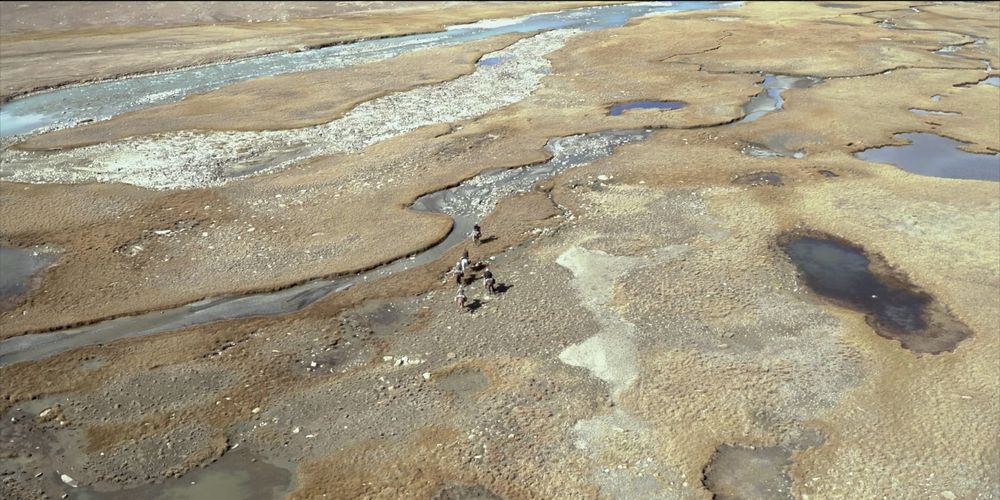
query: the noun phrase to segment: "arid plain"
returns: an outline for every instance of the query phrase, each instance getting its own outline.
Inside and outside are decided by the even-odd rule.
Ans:
[[[900,498],[1000,498],[1000,86],[1000,3],[750,2],[637,16],[603,29],[538,26],[347,65],[250,78],[166,102],[2,138],[0,157],[0,245],[46,254],[46,264],[0,301],[0,495],[4,498]],[[27,3],[0,7],[0,87],[7,106],[38,89],[279,52],[431,32],[453,25],[600,4],[592,2],[283,3],[272,9],[206,1],[198,11],[156,2],[115,10],[116,2]],[[862,157],[922,140],[941,140],[923,173]],[[478,263],[466,288],[471,308],[458,310],[451,270],[463,249]],[[213,321],[195,320],[219,298],[250,297]],[[494,170],[550,165],[555,170],[525,173],[523,190]],[[459,190],[429,214],[413,202],[451,187]],[[282,314],[254,315],[263,296],[277,296]],[[463,237],[470,219],[483,225],[482,245]],[[964,161],[985,162],[984,176],[963,178]],[[501,293],[484,292],[483,265],[495,274]]]

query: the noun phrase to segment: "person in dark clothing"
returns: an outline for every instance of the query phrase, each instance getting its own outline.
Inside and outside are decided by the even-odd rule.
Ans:
[[[496,282],[491,271],[487,268],[486,268],[483,275],[484,281],[484,285],[489,294],[495,294],[495,286]]]
[[[481,229],[479,225],[480,224],[475,224],[473,227],[472,235],[474,242],[477,246],[480,245],[481,241]]]

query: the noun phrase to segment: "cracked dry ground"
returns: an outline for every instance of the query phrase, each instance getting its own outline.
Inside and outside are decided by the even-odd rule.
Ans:
[[[605,159],[567,172],[500,206],[482,225],[491,242],[469,249],[474,259],[487,258],[505,293],[486,297],[478,280],[468,289],[482,304],[472,313],[456,311],[448,269],[461,247],[428,265],[330,296],[298,314],[213,324],[64,353],[45,360],[0,367],[3,384],[3,497],[13,498],[108,492],[144,498],[218,480],[211,472],[243,479],[246,496],[308,498],[840,498],[990,498],[1000,496],[1000,267],[1000,191],[994,182],[925,177],[855,158],[856,151],[893,142],[898,132],[931,132],[965,141],[970,152],[1000,151],[1000,89],[982,84],[984,59],[999,67],[1000,13],[996,4],[821,3],[750,3],[740,8],[641,19],[621,28],[578,35],[550,56],[553,72],[528,99],[470,122],[422,128],[349,155],[330,158],[211,189],[158,193],[121,185],[3,185],[3,236],[12,244],[57,243],[68,251],[24,305],[3,317],[4,330],[28,331],[57,327],[94,314],[85,298],[98,289],[111,301],[137,296],[152,310],[197,296],[196,278],[246,289],[224,262],[260,253],[260,286],[281,286],[291,271],[315,276],[369,265],[415,251],[442,237],[448,223],[402,209],[409,200],[485,169],[540,161],[546,138],[615,128],[648,127],[661,129]],[[826,234],[858,245],[942,303],[974,333],[948,353],[919,355],[874,332],[863,314],[826,301],[807,288],[777,242],[795,231]],[[759,91],[760,72],[823,77],[822,84],[784,91],[785,108],[754,122],[720,127],[743,116],[741,106]],[[138,262],[112,250],[134,237],[191,217],[213,234],[242,234],[241,241],[198,242],[201,227],[149,246]],[[608,105],[639,99],[681,100],[689,105],[674,111],[637,110],[609,118]],[[741,152],[747,143],[804,153],[804,157],[754,157]],[[80,208],[33,227],[45,204]],[[780,176],[781,183],[732,183],[760,171]],[[956,112],[946,116],[916,116],[910,107]],[[78,491],[58,481],[60,472],[76,479]],[[958,57],[934,51],[964,43]],[[375,189],[370,181],[391,177],[400,181]],[[153,275],[163,277],[159,289],[141,284]],[[329,252],[329,260],[310,258],[304,250]]]

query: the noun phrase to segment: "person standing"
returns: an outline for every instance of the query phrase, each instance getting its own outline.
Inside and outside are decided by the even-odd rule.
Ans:
[[[460,285],[459,286],[457,293],[454,299],[455,302],[458,306],[460,310],[464,310],[466,306],[466,297],[464,289],[464,286]]]
[[[477,246],[480,245],[481,241],[481,229],[479,224],[475,224],[473,227],[472,235],[474,242]]]

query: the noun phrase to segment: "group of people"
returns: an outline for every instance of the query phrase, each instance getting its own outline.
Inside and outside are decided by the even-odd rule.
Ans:
[[[475,276],[472,273],[472,265],[469,256],[468,249],[463,251],[460,259],[452,270],[458,289],[455,300],[460,310],[466,310],[467,298],[465,291],[465,286],[475,280]],[[485,267],[482,276],[487,293],[492,294],[496,294],[496,281],[489,267]],[[481,228],[477,223],[473,228],[471,235],[474,242],[477,246],[481,243]],[[465,275],[467,270],[469,270],[469,276]]]

